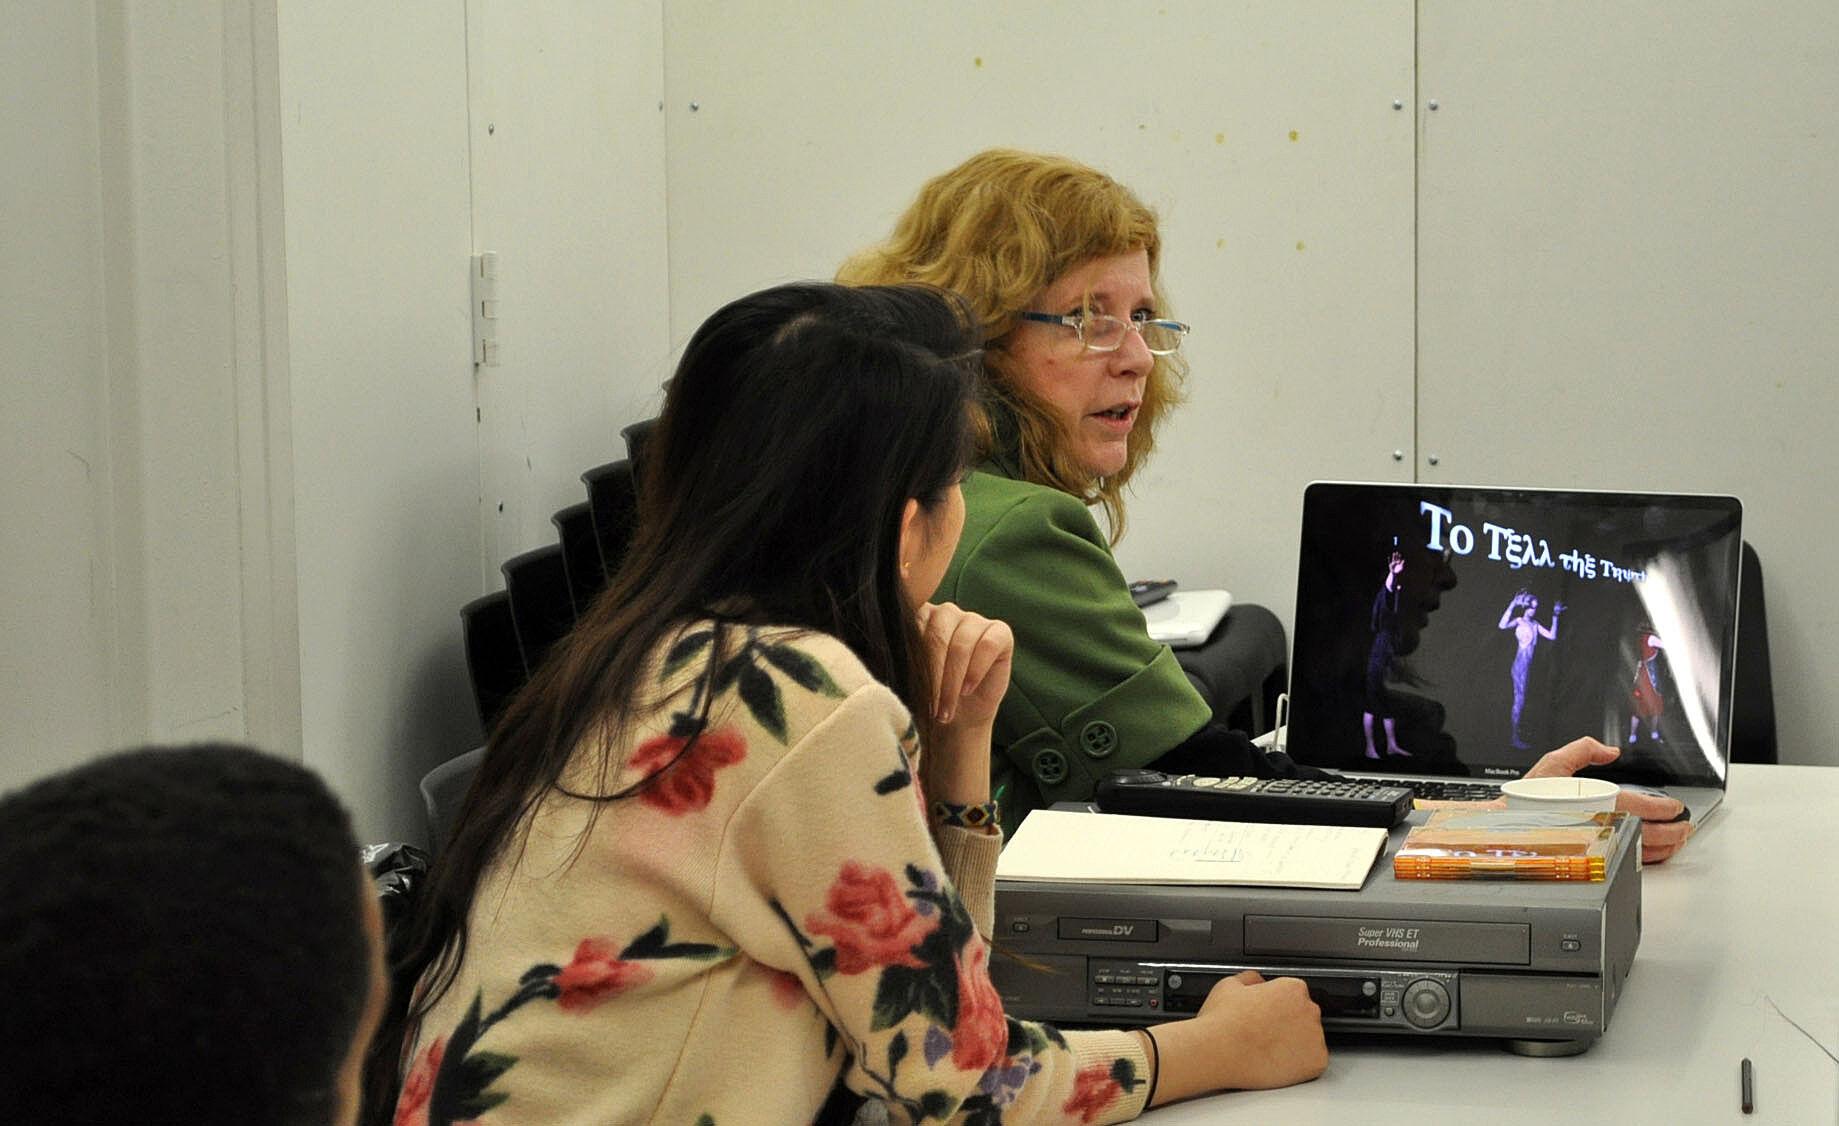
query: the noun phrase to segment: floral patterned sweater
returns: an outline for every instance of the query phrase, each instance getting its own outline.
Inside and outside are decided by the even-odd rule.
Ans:
[[[885,1105],[893,1122],[1112,1123],[1136,1117],[1149,1094],[1147,1063],[1138,1038],[1122,1031],[1064,1031],[1006,1017],[987,973],[997,834],[931,825],[917,781],[919,746],[909,713],[837,639],[772,628],[737,633],[720,673],[724,687],[699,738],[682,754],[698,710],[687,694],[635,729],[619,786],[656,774],[635,796],[603,805],[589,828],[590,803],[553,794],[538,807],[526,844],[487,872],[473,906],[466,950],[457,978],[419,1028],[397,1112],[397,1126],[660,1123],[724,1126],[812,1121],[837,1084]],[[707,625],[682,633],[654,668],[673,684],[710,659]]]

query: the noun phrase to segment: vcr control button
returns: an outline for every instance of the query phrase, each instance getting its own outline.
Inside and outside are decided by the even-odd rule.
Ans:
[[[1450,999],[1447,990],[1439,983],[1429,979],[1420,979],[1407,986],[1404,995],[1404,1013],[1408,1021],[1418,1028],[1433,1028],[1442,1023],[1450,1015]]]

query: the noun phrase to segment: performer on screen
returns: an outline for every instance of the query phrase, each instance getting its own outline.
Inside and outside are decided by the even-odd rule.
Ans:
[[[1516,593],[1500,619],[1500,630],[1514,629],[1517,641],[1517,650],[1511,669],[1513,688],[1512,723],[1511,738],[1514,747],[1525,749],[1528,745],[1522,738],[1521,720],[1524,706],[1527,675],[1539,639],[1555,640],[1558,619],[1565,608],[1563,603],[1554,603],[1550,625],[1542,625],[1534,620],[1539,601],[1524,588]]]
[[[1396,720],[1386,683],[1398,650],[1401,577],[1405,564],[1403,554],[1395,549],[1390,555],[1384,580],[1375,598],[1371,613],[1371,626],[1374,636],[1366,668],[1365,694],[1366,706],[1363,716],[1367,759],[1380,759],[1381,755],[1375,744],[1374,723],[1376,716],[1381,719],[1386,741],[1386,755],[1411,757],[1399,744],[1396,735]]]
[[[1658,657],[1665,646],[1663,640],[1646,624],[1637,631],[1642,653],[1635,666],[1631,697],[1631,718],[1627,742],[1631,744],[1636,743],[1639,727],[1644,719],[1647,724],[1649,741],[1659,742],[1659,721],[1664,708],[1664,700],[1660,690],[1658,671]]]

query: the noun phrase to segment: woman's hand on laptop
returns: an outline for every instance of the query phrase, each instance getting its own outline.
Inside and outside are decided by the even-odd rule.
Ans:
[[[1624,788],[1617,801],[1617,809],[1642,818],[1642,861],[1648,864],[1661,863],[1678,851],[1695,830],[1689,821],[1677,820],[1685,807],[1676,799],[1655,793],[1634,791]],[[1569,777],[1585,767],[1613,762],[1619,755],[1619,750],[1587,736],[1546,754],[1526,772],[1525,777]]]

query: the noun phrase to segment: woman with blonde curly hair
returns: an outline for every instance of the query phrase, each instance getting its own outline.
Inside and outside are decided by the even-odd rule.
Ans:
[[[1165,305],[1157,279],[1161,247],[1156,214],[1120,183],[1070,159],[992,148],[928,183],[886,243],[855,256],[838,275],[847,284],[885,283],[890,279],[927,283],[957,292],[967,300],[992,346],[985,357],[992,400],[980,413],[979,437],[985,457],[1011,446],[1022,477],[1104,507],[1114,544],[1124,529],[1123,489],[1154,447],[1154,429],[1181,399],[1187,364],[1176,350],[1187,326],[1136,316],[1148,333],[1127,350],[1114,343],[1104,352],[1119,361],[1142,363],[1142,380],[1128,415],[1112,426],[1088,427],[1063,410],[1055,394],[1030,377],[1026,336],[1081,339],[1077,325],[1048,325],[1049,331],[1033,332],[1036,315],[1028,311],[1052,281],[1067,280],[1078,304],[1060,312],[1086,314],[1094,294],[1085,285],[1089,266],[1114,258],[1145,284],[1152,309]],[[1164,345],[1139,352],[1147,340]]]
[[[1014,674],[997,723],[994,783],[1010,828],[1031,809],[1059,800],[1088,800],[1104,772],[1143,765],[1210,774],[1288,774],[1296,769],[1287,759],[1258,752],[1243,735],[1212,722],[1212,710],[1169,649],[1151,639],[1110,549],[1125,528],[1123,490],[1154,447],[1156,427],[1181,400],[1186,368],[1178,349],[1189,327],[1168,317],[1158,277],[1162,244],[1155,212],[1103,172],[1064,157],[993,148],[926,183],[887,241],[853,257],[838,274],[846,284],[922,282],[959,292],[983,324],[985,388],[977,426],[979,462],[963,483],[968,522],[943,588],[947,598],[1009,623],[1016,636]],[[1101,531],[1091,506],[1103,508],[1110,533]]]

